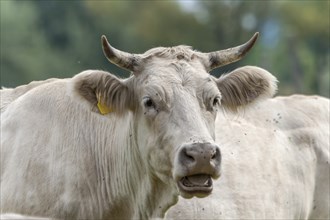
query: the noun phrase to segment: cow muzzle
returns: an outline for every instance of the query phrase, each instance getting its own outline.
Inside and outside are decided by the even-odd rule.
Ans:
[[[200,197],[204,197],[208,195],[212,192],[213,188],[213,179],[217,179],[220,175],[221,156],[220,149],[216,144],[208,143],[194,143],[190,144],[186,144],[181,147],[177,156],[177,162],[178,168],[175,174],[175,178],[181,195],[185,198],[190,198],[194,196]]]

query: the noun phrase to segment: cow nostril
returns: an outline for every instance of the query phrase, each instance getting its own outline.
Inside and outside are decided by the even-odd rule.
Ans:
[[[220,156],[220,151],[218,147],[216,147],[213,152],[211,159],[218,159],[216,158]]]
[[[194,161],[195,160],[194,157],[187,154],[186,153],[186,157],[191,161]]]
[[[216,157],[216,152],[214,152],[211,158],[213,161]]]
[[[218,161],[219,160],[220,162],[221,158],[220,152],[219,148],[216,148],[211,156],[211,160]]]
[[[191,152],[189,152],[187,148],[184,148],[182,152],[183,159],[187,161],[188,162],[193,162],[195,161],[195,157],[193,156]]]

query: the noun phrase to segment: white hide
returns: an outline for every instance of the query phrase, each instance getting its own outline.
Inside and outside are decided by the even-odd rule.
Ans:
[[[189,198],[193,196],[204,197],[209,194],[198,191],[185,191],[178,186],[186,177],[200,175],[215,179],[220,176],[220,151],[214,140],[214,123],[221,97],[223,107],[229,104],[231,109],[239,108],[256,100],[261,101],[273,95],[276,89],[276,79],[269,72],[257,67],[242,67],[218,80],[207,73],[204,64],[193,55],[194,51],[180,46],[175,49],[171,48],[146,59],[138,74],[124,80],[120,79],[109,73],[102,71],[86,71],[68,79],[52,79],[41,82],[35,82],[12,89],[1,90],[1,212],[17,213],[35,216],[46,216],[58,218],[87,219],[144,219],[164,216],[167,209],[176,203],[179,195]],[[216,162],[211,155],[207,161],[197,153],[203,162],[203,167],[195,166],[184,166],[182,155],[188,161],[189,157],[183,149],[196,147],[203,152],[217,152]],[[114,112],[102,116],[96,107],[97,101],[106,103]],[[150,105],[146,104],[145,99],[153,100]],[[201,184],[188,187],[197,189]]]
[[[31,216],[22,215],[18,214],[11,213],[8,213],[4,214],[0,214],[0,219],[3,220],[56,220],[52,218],[46,218]]]
[[[215,184],[213,193],[208,198],[187,200],[180,198],[178,204],[169,209],[166,219],[294,219],[330,219],[330,176],[329,139],[330,106],[329,99],[316,96],[305,96],[295,95],[288,97],[279,97],[267,100],[236,115],[224,114],[219,114],[216,123],[216,140],[222,151],[222,176]]]
[[[10,110],[1,114],[1,137],[1,211],[41,216],[55,216],[59,218],[81,218],[94,219],[109,218],[103,214],[109,210],[113,213],[121,209],[125,209],[124,217],[120,214],[114,215],[118,218],[127,218],[126,216],[139,216],[138,210],[147,209],[138,202],[141,201],[145,204],[146,197],[152,188],[147,172],[141,164],[141,157],[135,144],[130,121],[133,116],[129,112],[119,119],[113,114],[105,116],[92,112],[89,108],[83,107],[87,102],[73,95],[70,79],[64,79],[41,85],[16,99],[10,105]],[[166,189],[164,195],[156,195],[160,198],[164,198],[165,204],[174,199],[172,189]],[[158,216],[163,208],[154,210]],[[17,131],[13,137],[11,128]],[[155,213],[145,213],[151,216]],[[125,145],[131,147],[125,149]],[[93,126],[88,126],[90,122]]]

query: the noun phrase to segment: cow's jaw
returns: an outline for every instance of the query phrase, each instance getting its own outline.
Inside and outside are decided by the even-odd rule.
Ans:
[[[211,193],[213,189],[213,182],[211,176],[206,174],[197,174],[190,176],[186,176],[180,179],[177,183],[181,196],[185,198],[190,198],[194,196],[199,197],[205,197]]]

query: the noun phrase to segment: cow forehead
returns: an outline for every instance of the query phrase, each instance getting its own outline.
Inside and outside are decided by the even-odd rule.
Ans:
[[[182,58],[180,55],[176,55],[180,52],[174,54],[174,56],[167,56],[163,54],[159,55],[155,55],[148,59],[144,64],[144,68],[140,73],[138,77],[143,80],[146,78],[153,78],[158,84],[157,80],[161,80],[162,82],[177,83],[184,83],[188,81],[196,81],[211,77],[203,65],[200,60],[188,57],[182,53]],[[187,55],[190,56],[190,54]]]
[[[148,51],[144,54],[146,58],[144,61],[142,70],[136,76],[136,86],[142,96],[148,95],[153,96],[154,94],[158,94],[169,101],[169,98],[189,93],[195,95],[204,89],[210,91],[209,87],[214,89],[211,91],[218,92],[216,84],[210,75],[206,70],[204,65],[192,49],[187,46],[176,46],[178,47],[164,48],[155,48]]]
[[[185,58],[186,59],[190,59],[194,58],[195,52],[190,46],[180,45],[181,46],[169,47],[161,47],[153,48],[149,50],[144,53],[144,57],[149,57],[147,58],[154,57],[159,57],[165,59],[175,59],[173,58],[181,59]]]
[[[187,69],[192,68],[189,72],[195,72],[192,70],[196,70],[196,72],[203,72],[205,75],[206,71],[204,61],[200,56],[200,53],[195,51],[189,46],[179,45],[181,46],[169,47],[160,47],[154,48],[149,50],[143,54],[144,60],[143,64],[144,70],[157,69],[157,67],[168,67],[169,65],[173,65],[180,69]],[[179,72],[181,71],[176,71]]]
[[[147,65],[143,72],[137,77],[138,84],[143,88],[148,88],[161,87],[167,90],[178,90],[182,89],[199,90],[206,86],[211,86],[213,83],[215,87],[216,86],[214,81],[210,75],[202,68],[197,68],[189,62],[183,61],[172,60],[168,60],[164,62],[164,60],[160,61],[156,60],[157,61],[151,63]]]

